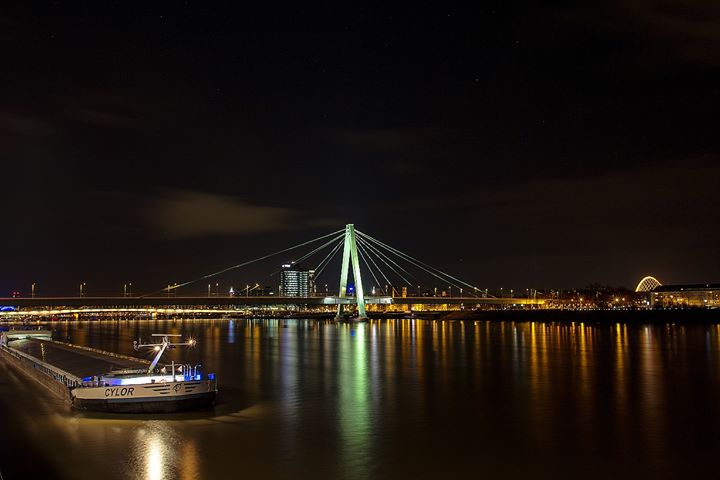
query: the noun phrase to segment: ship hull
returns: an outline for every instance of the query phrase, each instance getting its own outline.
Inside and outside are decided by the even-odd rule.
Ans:
[[[205,381],[175,382],[106,387],[87,387],[72,389],[71,398],[73,407],[83,410],[124,413],[170,413],[209,408],[213,406],[217,393],[217,386],[215,381]]]
[[[208,392],[201,394],[196,394],[180,398],[175,398],[171,397],[159,399],[123,399],[119,400],[97,399],[73,399],[73,406],[78,409],[82,410],[121,413],[172,413],[211,408],[215,403],[216,392]]]

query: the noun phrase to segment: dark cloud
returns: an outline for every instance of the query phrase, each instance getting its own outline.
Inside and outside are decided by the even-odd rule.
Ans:
[[[57,131],[53,125],[42,119],[20,114],[9,112],[4,112],[0,111],[0,135],[4,135],[18,137],[43,137],[51,135]]]
[[[222,235],[237,236],[271,232],[290,228],[295,225],[297,213],[291,209],[267,206],[250,205],[230,196],[190,191],[176,191],[152,201],[147,211],[147,215],[151,226],[162,236],[169,239],[181,239]]]
[[[716,67],[720,66],[720,4],[712,0],[616,0],[608,2],[586,3],[566,13],[566,18],[573,19],[585,25],[616,35],[635,40],[640,44],[636,51],[636,56],[643,54],[645,58],[638,58],[640,64],[669,65],[671,60],[710,65]]]

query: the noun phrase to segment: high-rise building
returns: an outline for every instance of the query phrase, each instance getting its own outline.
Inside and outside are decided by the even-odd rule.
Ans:
[[[314,271],[302,268],[292,264],[284,264],[280,273],[280,281],[279,292],[280,296],[297,297],[309,297],[313,292],[313,277]]]

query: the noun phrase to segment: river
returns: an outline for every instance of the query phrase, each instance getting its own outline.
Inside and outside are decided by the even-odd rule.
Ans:
[[[0,371],[0,469],[4,479],[188,479],[273,478],[313,479],[416,478],[666,478],[716,477],[720,442],[720,326],[712,324],[592,324],[551,322],[378,320],[356,325],[307,320],[217,320],[55,322],[51,325],[56,339],[131,355],[133,339],[148,340],[151,333],[177,333],[198,338],[198,347],[173,349],[163,359],[204,364],[207,371],[218,373],[220,392],[215,410],[165,416],[102,414],[75,411],[10,369]]]

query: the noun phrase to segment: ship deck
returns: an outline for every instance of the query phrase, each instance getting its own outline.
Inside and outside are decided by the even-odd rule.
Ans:
[[[100,351],[91,351],[80,348],[51,341],[35,339],[24,339],[11,342],[10,347],[25,353],[74,375],[81,378],[103,374],[113,370],[129,368],[138,369],[148,367],[149,362],[145,360],[118,357],[105,354]]]

